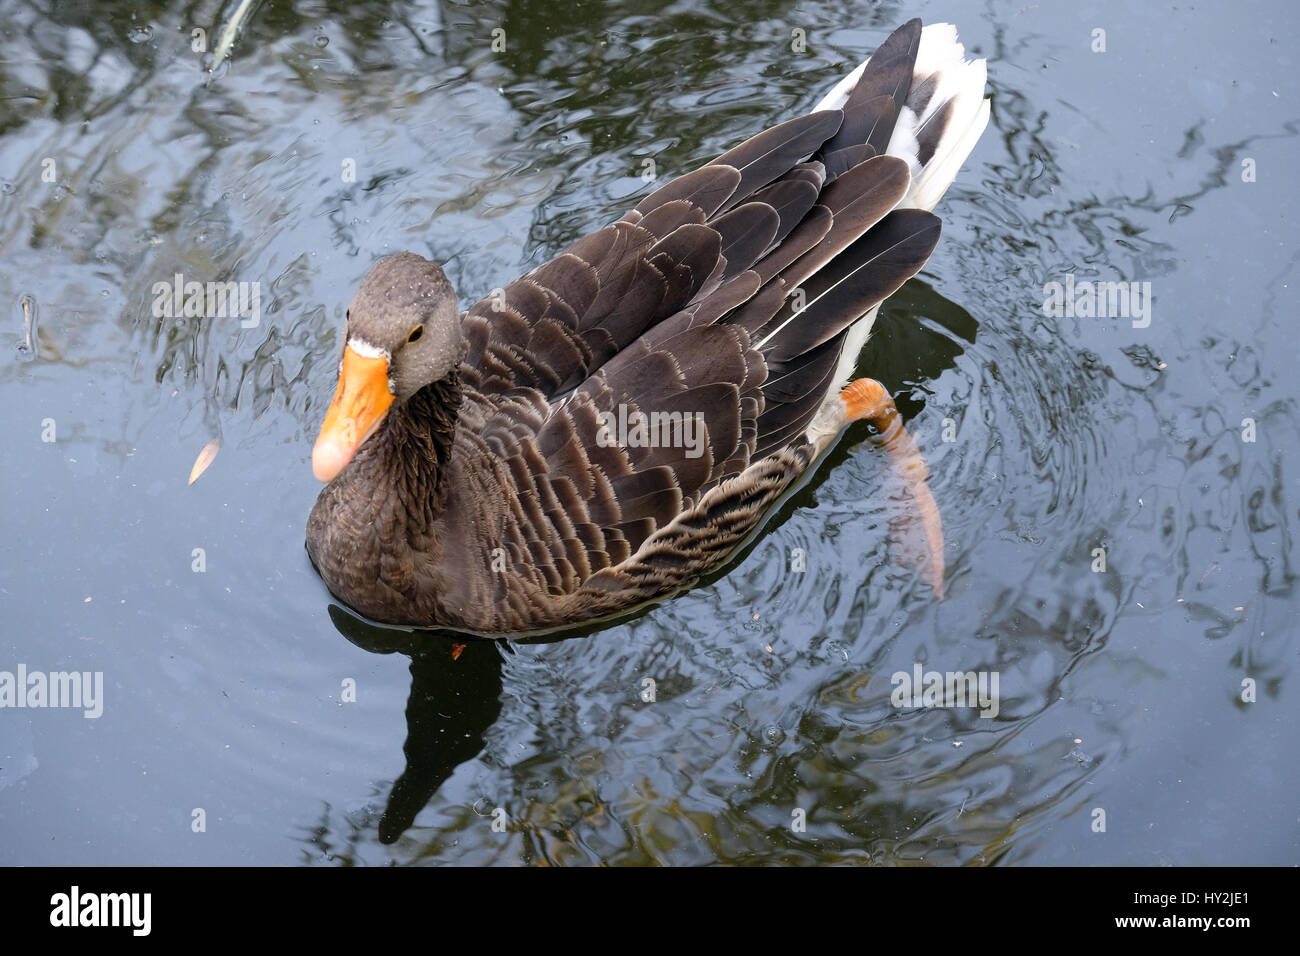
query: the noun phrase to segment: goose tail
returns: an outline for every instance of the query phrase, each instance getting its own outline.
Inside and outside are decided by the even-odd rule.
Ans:
[[[939,203],[988,124],[991,103],[986,97],[986,60],[967,60],[953,23],[935,23],[920,29],[919,21],[915,21],[919,37],[908,90],[902,98],[885,152],[908,161],[912,182],[899,207],[931,210]],[[830,89],[813,111],[845,108],[871,58]],[[890,51],[886,55],[908,56],[912,51]],[[887,50],[883,47],[876,54],[877,59]]]

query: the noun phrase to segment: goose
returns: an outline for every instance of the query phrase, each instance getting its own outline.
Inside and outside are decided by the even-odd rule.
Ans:
[[[852,420],[871,420],[912,498],[929,552],[919,571],[941,598],[944,572],[941,523],[917,444],[903,429],[887,389],[872,379],[849,380],[882,302],[921,269],[938,242],[941,222],[932,212],[985,129],[989,115],[985,60],[967,60],[954,25],[913,19],[893,32],[872,56],[831,88],[811,112],[775,126],[647,194],[630,212],[462,312],[441,266],[409,251],[382,258],[365,275],[345,315],[337,387],[311,454],[314,476],[325,484],[307,521],[306,548],[316,570],[335,597],[379,623],[455,630],[490,637],[535,634],[615,617],[689,586],[743,545],[786,491],[821,459]]]

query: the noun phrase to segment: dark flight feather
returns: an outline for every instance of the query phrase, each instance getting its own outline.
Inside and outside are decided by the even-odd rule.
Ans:
[[[460,321],[465,352],[457,373],[416,393],[384,428],[439,429],[434,436],[404,435],[400,459],[381,429],[323,494],[308,530],[309,549],[333,590],[337,583],[360,610],[382,620],[461,626],[489,633],[524,631],[594,617],[679,586],[730,552],[830,440],[809,435],[809,424],[842,383],[835,380],[851,327],[923,266],[939,237],[940,221],[927,211],[899,208],[911,184],[908,160],[884,154],[905,106],[918,116],[938,89],[936,76],[914,76],[922,25],[915,19],[896,30],[878,49],[839,109],[820,110],[764,130],[706,165],[656,187],[622,218],[578,240],[554,258],[467,308]],[[404,509],[384,530],[385,540],[401,541],[393,582],[358,572],[336,546],[325,517],[355,523],[354,536],[366,534],[358,508],[383,509],[388,499],[374,496],[382,467],[402,469],[411,488],[434,460],[444,503]],[[916,129],[920,166],[934,157],[954,118],[950,101]],[[640,442],[620,433],[645,416]],[[493,572],[487,554],[508,562],[509,573]]]

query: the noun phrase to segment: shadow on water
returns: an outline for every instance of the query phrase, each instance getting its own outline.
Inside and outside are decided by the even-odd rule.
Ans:
[[[385,844],[395,843],[458,765],[477,756],[484,747],[486,734],[501,712],[502,673],[501,662],[502,645],[495,642],[429,632],[406,631],[373,625],[332,604],[328,609],[331,621],[344,637],[362,649],[377,654],[402,653],[410,658],[411,685],[406,708],[407,736],[403,749],[407,767],[393,784],[386,811],[378,822],[378,839]]]

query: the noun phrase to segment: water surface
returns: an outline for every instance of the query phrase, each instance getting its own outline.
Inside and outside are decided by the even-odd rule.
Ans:
[[[229,864],[869,862],[959,864],[1295,864],[1298,860],[1295,540],[1300,471],[1296,423],[1297,127],[1296,7],[1250,0],[1231,5],[795,2],[262,3],[210,83],[190,31],[204,28],[210,46],[236,3],[46,3],[0,2],[0,439],[4,449],[0,669],[103,671],[104,716],[57,710],[0,710],[0,863]],[[332,389],[342,311],[373,260],[405,248],[442,261],[467,304],[635,204],[648,157],[662,177],[686,172],[764,127],[805,110],[903,20],[956,19],[968,51],[988,58],[993,120],[939,212],[945,234],[925,270],[888,303],[858,368],[890,386],[926,454],[947,537],[948,593],[941,603],[893,553],[885,457],[858,425],[728,572],[625,623],[551,642],[511,646],[370,628],[339,609],[308,565],[302,535],[316,492],[309,450]],[[154,318],[152,286],[185,277],[261,282],[260,323]],[[1000,674],[1000,712],[893,707],[891,675],[915,667]],[[1044,316],[1044,285],[1067,278],[1151,283],[1151,321]],[[219,436],[220,454],[194,486],[185,483],[200,448]],[[806,573],[788,571],[793,548],[807,553]]]

